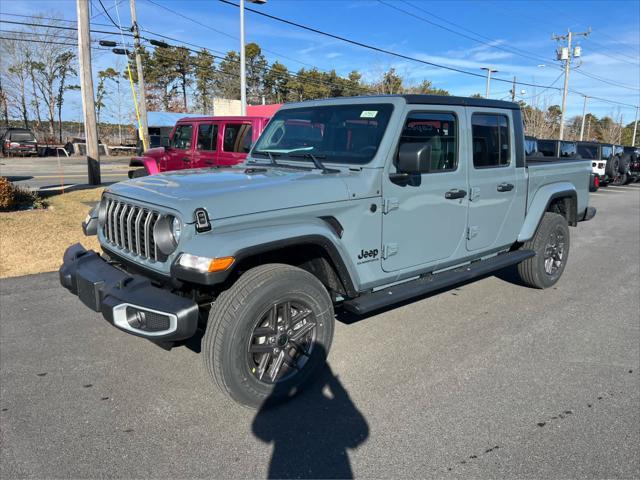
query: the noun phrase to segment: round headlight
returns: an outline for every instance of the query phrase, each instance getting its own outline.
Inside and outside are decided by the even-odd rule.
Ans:
[[[176,244],[178,244],[180,238],[182,225],[180,219],[176,217],[174,217],[172,222],[171,231],[172,229],[172,234]]]
[[[156,222],[153,230],[154,238],[156,244],[162,253],[169,255],[174,252],[177,247],[181,230],[181,226],[180,222],[177,218],[170,215],[163,216]],[[176,224],[178,228],[176,231]]]
[[[102,227],[105,225],[107,217],[107,202],[105,197],[102,197],[101,201],[98,207],[98,221],[100,226]]]

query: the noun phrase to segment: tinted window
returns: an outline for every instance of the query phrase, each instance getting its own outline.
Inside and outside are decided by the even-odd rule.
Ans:
[[[615,149],[615,153],[616,155],[620,155],[624,152],[624,148],[621,146],[616,146]]]
[[[578,154],[584,159],[597,159],[597,146],[578,145],[577,150]]]
[[[200,124],[198,127],[197,146],[197,150],[211,151],[215,151],[217,142],[218,126],[217,124]]]
[[[369,162],[375,155],[388,124],[393,108],[392,104],[352,104],[346,105],[317,106],[279,110],[274,116],[256,144],[253,153],[257,155],[267,151],[279,154],[284,158],[289,157],[298,161],[310,161],[303,155],[310,153],[325,162],[364,164]]]
[[[490,114],[472,114],[473,157],[474,168],[502,167],[510,164],[510,149],[508,120],[506,116]]]
[[[613,153],[612,147],[607,145],[604,145],[601,147],[602,151],[602,159],[609,159],[612,155],[612,151]]]
[[[574,157],[577,153],[577,147],[575,143],[573,142],[567,142],[563,141],[560,145],[560,157]]]
[[[455,170],[457,166],[457,133],[456,118],[453,114],[443,113],[423,113],[415,112],[410,114],[405,123],[400,139],[400,146],[405,143],[419,143],[431,146],[431,172]]]
[[[171,141],[171,145],[173,148],[186,150],[191,148],[193,127],[190,123],[189,125],[178,125]]]
[[[538,140],[538,149],[544,156],[555,157],[556,155],[556,142],[549,140]]]
[[[223,150],[229,152],[248,153],[251,147],[252,127],[250,124],[227,124],[225,127],[223,145]]]

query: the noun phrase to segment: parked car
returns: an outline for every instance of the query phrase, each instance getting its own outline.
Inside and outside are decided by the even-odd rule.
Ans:
[[[600,178],[600,185],[605,187],[610,184],[619,185],[627,183],[627,173],[629,168],[622,160],[623,151],[622,147],[609,144],[604,144],[596,142],[578,142],[578,153],[585,159],[591,160],[592,164],[593,172],[597,173]]]
[[[625,146],[623,149],[623,157],[628,161],[629,169],[629,175],[631,180],[636,182],[640,181],[640,147]]]
[[[214,167],[235,165],[244,161],[252,145],[269,121],[269,117],[235,117],[231,116],[225,117],[192,117],[179,119],[164,146],[147,150],[142,157],[133,157],[130,161],[130,178],[156,174],[162,172],[194,168]]]
[[[398,95],[320,100],[284,105],[274,116],[251,151],[245,165],[218,169],[200,169],[129,180],[109,186],[82,226],[88,235],[97,235],[103,251],[101,255],[76,244],[67,249],[59,274],[62,285],[119,329],[171,348],[201,332],[203,361],[215,385],[239,403],[252,407],[290,397],[322,367],[333,338],[335,305],[361,315],[514,265],[526,286],[543,289],[555,285],[563,273],[570,251],[570,227],[593,217],[596,211],[588,205],[587,179],[591,170],[589,161],[532,161],[525,158],[522,116],[519,104],[486,99],[420,95]]]
[[[537,144],[538,150],[545,156],[549,157],[572,158],[580,158],[577,149],[577,143],[573,141],[542,139],[538,139]]]
[[[575,160],[583,158],[578,151],[578,146],[576,142],[569,141],[549,140],[538,140],[534,137],[527,136],[525,139],[525,151],[526,155],[534,160],[542,158],[551,158],[552,161],[556,161],[557,157],[569,160]],[[591,174],[589,180],[589,192],[597,192],[601,183],[601,177],[595,169]]]
[[[4,133],[1,140],[2,144],[2,155],[6,157],[18,155],[23,156],[29,155],[32,156],[38,156],[38,146],[36,137],[30,130],[22,128],[8,128]]]

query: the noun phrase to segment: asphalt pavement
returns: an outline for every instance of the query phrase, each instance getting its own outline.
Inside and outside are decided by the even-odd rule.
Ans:
[[[640,478],[640,184],[602,189],[590,198],[599,211],[594,219],[571,229],[571,254],[561,282],[545,292],[519,286],[510,270],[361,319],[340,312],[328,367],[313,387],[283,407],[255,412],[238,406],[214,390],[197,354],[183,347],[167,352],[148,342],[116,330],[59,286],[56,272],[0,281],[0,478],[104,477],[223,478],[304,477],[417,478],[445,477],[508,478]]]
[[[74,186],[88,184],[86,157],[80,156],[70,157],[6,157],[0,158],[0,175],[8,178],[12,182],[25,188],[47,191],[59,189],[62,184],[67,189]],[[107,156],[100,159],[102,182],[107,184],[128,179],[127,173],[130,157]]]

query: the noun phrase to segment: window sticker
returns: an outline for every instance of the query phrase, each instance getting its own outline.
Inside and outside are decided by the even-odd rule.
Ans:
[[[379,111],[365,111],[367,110],[361,112],[360,118],[375,118],[378,112]]]

